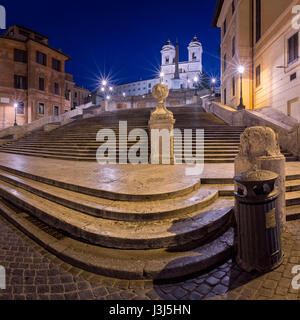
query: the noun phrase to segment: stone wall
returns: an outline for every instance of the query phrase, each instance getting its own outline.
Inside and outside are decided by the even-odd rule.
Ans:
[[[103,110],[108,111],[113,111],[123,109],[153,108],[157,107],[156,106],[156,102],[151,93],[143,96],[125,97],[112,97],[111,100],[107,101],[103,104]],[[195,96],[195,90],[171,90],[169,96],[166,101],[166,106],[169,107],[179,106],[183,105],[196,103],[198,101],[198,97],[203,96],[211,92],[208,90],[202,90],[198,92],[198,96]]]
[[[296,156],[300,156],[300,123],[290,121],[289,119],[285,119],[286,116],[282,115],[278,118],[276,109],[269,108],[268,114],[265,112],[245,110],[239,111],[233,108],[223,105],[217,101],[213,101],[207,97],[202,99],[202,106],[207,112],[211,112],[227,123],[232,126],[243,126],[247,127],[260,126],[264,126],[272,128],[278,136],[279,143],[282,148]],[[275,114],[271,117],[272,113]]]

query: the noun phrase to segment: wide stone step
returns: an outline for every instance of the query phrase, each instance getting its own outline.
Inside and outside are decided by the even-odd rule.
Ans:
[[[30,150],[35,151],[49,152],[66,153],[75,154],[73,153],[95,155],[98,149],[102,144],[97,145],[99,146],[91,147],[76,147],[64,146],[66,147],[60,146],[33,146],[35,145],[16,146],[12,147],[8,146],[3,148],[3,150],[22,150],[26,151]],[[232,154],[236,155],[239,151],[239,149],[211,149],[203,148],[203,145],[193,146],[194,147],[185,146],[183,147],[174,145],[174,153],[178,153],[191,152],[194,154],[196,154],[198,148],[202,148],[199,150],[204,150],[204,153],[208,155],[213,154]],[[127,150],[128,150],[136,144],[127,144]],[[147,149],[150,153],[151,149],[151,145],[147,145]],[[116,152],[119,152],[120,149],[119,146],[116,146]],[[108,146],[114,147],[114,145],[105,145]]]
[[[60,233],[53,229],[49,230],[47,226],[37,220],[33,220],[27,213],[17,213],[16,210],[6,203],[0,201],[0,209],[5,217],[33,239],[57,256],[68,263],[91,272],[115,278],[136,280],[147,279],[151,279],[162,280],[179,278],[203,271],[216,265],[229,258],[233,253],[233,246],[234,234],[233,229],[231,229],[205,245],[194,248],[191,250],[179,251],[175,251],[163,249],[149,250],[121,250],[105,248],[78,241]]]
[[[286,217],[287,221],[297,220],[300,219],[300,205],[294,205],[292,206],[288,206],[286,209]]]
[[[286,195],[286,205],[289,206],[300,205],[300,191],[294,191],[292,192],[287,192]]]
[[[203,212],[197,215],[176,221],[175,219],[154,221],[148,222],[132,222],[111,220],[93,217],[57,204],[5,182],[0,181],[0,193],[1,197],[21,208],[27,211],[48,225],[54,227],[75,238],[92,244],[109,248],[122,249],[136,249],[141,250],[167,248],[174,248],[182,246],[190,245],[195,242],[203,243],[213,234],[219,229],[228,227],[231,221],[231,214],[232,206],[226,209],[213,211]]]
[[[91,196],[53,186],[1,170],[0,171],[0,180],[8,183],[44,198],[57,203],[93,216],[108,219],[127,221],[141,221],[162,219],[192,213],[207,207],[218,199],[220,186],[209,186],[203,187],[195,186],[195,191],[191,190],[187,195],[183,190],[183,195],[179,195],[171,199],[151,201],[142,201],[138,202],[113,200]]]
[[[61,152],[57,151],[52,151],[35,149],[9,148],[4,149],[0,151],[26,155],[37,156],[61,159],[82,160],[87,160],[93,161],[107,159],[112,159],[108,157],[101,158],[103,157],[96,157],[96,152],[85,151],[79,152],[73,151],[75,150]],[[230,162],[233,161],[237,153],[233,154],[219,153],[221,154],[213,154],[205,153],[204,156],[205,161],[217,160],[221,161],[223,160],[230,159]],[[184,155],[178,151],[174,154],[179,156]],[[120,159],[118,153],[116,156],[116,160]],[[189,157],[185,157],[186,161],[187,160],[193,159]],[[196,151],[191,155],[196,157]],[[150,157],[150,152],[148,156]],[[201,156],[199,159],[201,160]]]

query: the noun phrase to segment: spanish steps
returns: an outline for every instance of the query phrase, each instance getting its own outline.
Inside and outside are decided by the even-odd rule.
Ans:
[[[82,119],[78,118],[72,123],[49,132],[40,131],[1,147],[0,160],[0,211],[7,219],[40,244],[63,260],[85,270],[115,278],[128,279],[146,279],[167,280],[189,276],[205,270],[223,262],[233,254],[234,236],[233,194],[234,190],[232,164],[239,148],[239,137],[244,128],[240,127],[230,127],[213,115],[206,113],[198,106],[172,108],[176,122],[176,128],[185,129],[194,129],[203,128],[205,132],[205,160],[208,173],[204,176],[186,176],[185,166],[121,165],[99,165],[95,160],[96,150],[101,143],[96,141],[97,132],[103,128],[112,128],[118,134],[119,121],[128,121],[128,131],[137,128],[146,129],[151,110],[145,109],[116,111]],[[286,201],[289,220],[300,218],[300,174],[288,174],[287,179]],[[291,155],[286,154],[288,160],[296,160]],[[216,172],[221,176],[210,175]]]
[[[116,147],[118,152],[119,140],[119,121],[127,121],[128,128],[128,132],[137,128],[148,130],[148,122],[150,118],[151,109],[133,109],[131,110],[123,110],[103,113],[98,116],[85,119],[80,119],[68,125],[62,127],[51,132],[45,132],[41,131],[30,135],[18,141],[10,143],[0,148],[0,152],[4,152],[48,158],[85,161],[96,161],[96,154],[98,147],[106,141],[96,142],[97,133],[100,129],[107,128],[114,129],[117,139]],[[244,129],[243,127],[231,127],[227,125],[221,120],[211,114],[207,113],[199,106],[176,107],[170,108],[174,114],[174,118],[176,119],[175,128],[180,129],[183,135],[185,129],[193,129],[193,135],[192,140],[183,146],[183,136],[175,134],[174,140],[175,148],[174,147],[175,157],[180,158],[184,151],[184,147],[192,145],[191,149],[193,153],[183,159],[187,161],[196,156],[196,147],[203,147],[203,143],[196,141],[196,129],[204,129],[204,151],[206,163],[229,163],[234,161],[239,149],[240,135]],[[127,141],[127,147],[128,149],[134,145],[139,141],[145,145],[150,154],[151,143],[142,139],[136,138],[131,141]],[[284,153],[288,161],[296,160],[290,153]]]

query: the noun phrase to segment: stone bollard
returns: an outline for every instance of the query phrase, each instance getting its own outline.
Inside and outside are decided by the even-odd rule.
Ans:
[[[278,141],[278,137],[272,129],[268,127],[249,127],[245,131],[241,136],[240,152],[235,160],[235,175],[251,170],[255,168],[262,170],[272,171],[278,174],[279,178],[277,179],[276,186],[280,193],[278,200],[278,204],[280,220],[280,228],[282,232],[285,228],[286,220],[285,183],[286,178],[285,167],[285,157],[281,153]]]
[[[152,112],[151,117],[149,122],[149,126],[151,134],[151,164],[175,164],[174,155],[174,127],[175,121],[172,112],[166,109],[165,101],[168,96],[169,92],[168,87],[162,84],[159,84],[155,86],[154,85],[152,93],[153,97],[158,100],[156,108],[154,112]]]

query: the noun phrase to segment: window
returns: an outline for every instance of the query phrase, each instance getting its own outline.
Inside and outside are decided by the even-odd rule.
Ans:
[[[59,84],[58,83],[54,83],[54,93],[55,95],[59,95]]]
[[[74,95],[75,98],[79,97],[78,96],[77,92],[75,92]]]
[[[66,89],[65,94],[66,101],[67,99],[69,102],[70,98],[70,90]]]
[[[261,84],[261,67],[259,64],[256,68],[256,87],[259,87]]]
[[[14,88],[19,89],[21,89],[26,90],[27,88],[27,77],[16,75],[14,75]]]
[[[224,37],[227,31],[227,23],[226,18],[223,25],[223,33]]]
[[[43,103],[39,103],[38,113],[41,115],[44,115],[45,111],[45,107]]]
[[[295,33],[292,37],[288,39],[288,62],[289,64],[297,60],[298,58],[299,48],[298,50],[299,44],[299,40],[298,33]]]
[[[53,58],[52,61],[52,68],[55,70],[60,72],[61,70],[61,61],[58,60]]]
[[[45,79],[40,77],[39,80],[39,90],[44,91],[45,89]]]
[[[195,61],[197,58],[195,53],[193,52],[192,56],[192,60]]]
[[[226,70],[227,64],[227,60],[226,62],[227,58],[226,54],[224,55],[223,66],[223,72],[227,71]]]
[[[58,116],[59,114],[59,107],[58,106],[54,106],[54,116]]]
[[[297,73],[294,73],[290,75],[290,81],[292,81],[296,79],[297,77]]]
[[[224,103],[226,106],[227,102],[227,91],[225,87],[224,92],[224,98],[223,96],[224,100]]]
[[[234,0],[232,2],[232,14],[234,14],[235,10],[235,4]]]
[[[24,113],[24,103],[23,102],[19,102],[18,105],[17,110],[17,114],[23,115]]]
[[[14,61],[17,62],[27,63],[27,52],[23,50],[15,49],[14,50]]]
[[[167,65],[169,62],[169,57],[166,57],[165,62]]]
[[[47,58],[46,54],[42,53],[38,51],[37,52],[37,63],[38,63],[45,66],[47,65]]]
[[[262,17],[261,12],[261,0],[256,0],[256,42],[258,42],[260,40],[261,36]]]
[[[236,94],[236,82],[234,76],[232,79],[232,96],[234,97]]]
[[[232,42],[232,57],[236,56],[235,55],[236,49],[236,45],[235,42],[236,44],[235,37],[233,37]]]

